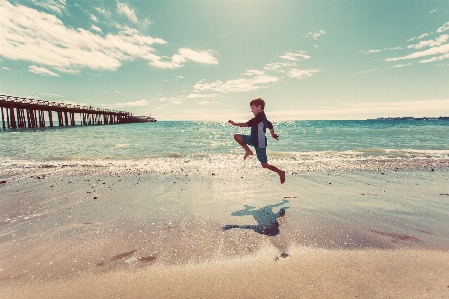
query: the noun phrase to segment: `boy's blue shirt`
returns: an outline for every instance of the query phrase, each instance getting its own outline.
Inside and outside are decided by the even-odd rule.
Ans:
[[[273,128],[272,123],[268,121],[266,116],[264,112],[263,111],[259,113],[253,118],[247,122],[248,126],[251,127],[251,140],[253,144],[256,148],[266,148],[267,144],[267,139],[265,136],[267,126],[270,130],[271,129]]]

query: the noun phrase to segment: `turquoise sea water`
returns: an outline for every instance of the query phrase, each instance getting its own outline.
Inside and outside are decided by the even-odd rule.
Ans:
[[[0,159],[4,160],[47,161],[104,159],[121,160],[169,157],[202,157],[219,154],[241,154],[242,150],[232,137],[236,133],[249,134],[249,128],[234,127],[224,122],[182,121],[161,121],[154,123],[144,123],[117,125],[62,127],[35,129],[24,129],[0,131]],[[403,121],[365,120],[367,121],[291,121],[274,123],[276,133],[280,135],[280,140],[272,139],[267,131],[269,155],[287,155],[293,153],[316,153],[329,152],[334,153],[351,152],[362,153],[366,155],[400,155],[404,153],[417,152],[447,153],[449,149],[449,121],[441,120],[421,121],[417,120]]]

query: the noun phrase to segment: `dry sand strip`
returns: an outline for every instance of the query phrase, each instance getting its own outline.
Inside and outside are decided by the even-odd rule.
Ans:
[[[344,251],[303,248],[291,248],[289,257],[276,261],[271,258],[277,249],[268,247],[255,255],[239,259],[215,261],[198,264],[168,267],[150,268],[135,272],[120,271],[99,275],[90,274],[73,279],[45,282],[27,283],[11,281],[0,283],[0,291],[3,299],[40,298],[227,298],[449,298],[449,252],[418,250],[384,250]]]

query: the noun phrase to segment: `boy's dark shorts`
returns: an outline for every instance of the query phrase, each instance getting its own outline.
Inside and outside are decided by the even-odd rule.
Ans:
[[[262,163],[267,163],[267,161],[266,148],[256,148],[255,146],[256,153],[258,160]],[[254,146],[249,135],[244,135],[242,134],[241,136],[243,140],[244,143],[246,144],[254,147]]]

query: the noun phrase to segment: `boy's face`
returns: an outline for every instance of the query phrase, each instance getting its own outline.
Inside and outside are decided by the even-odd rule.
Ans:
[[[252,112],[254,115],[255,116],[259,113],[263,111],[262,107],[261,105],[257,106],[255,105],[251,105],[250,107]]]

